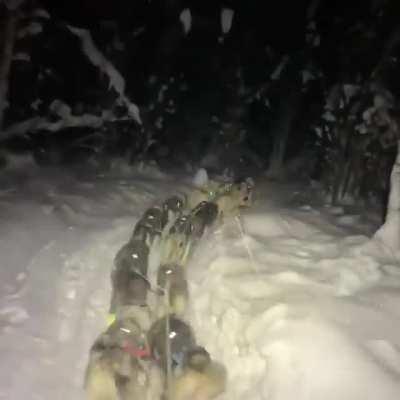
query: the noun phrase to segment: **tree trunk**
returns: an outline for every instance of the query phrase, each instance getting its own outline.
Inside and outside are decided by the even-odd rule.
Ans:
[[[342,154],[339,154],[336,160],[336,168],[334,172],[332,188],[331,204],[336,205],[340,203],[344,196],[346,177],[348,176],[349,168],[349,163]]]
[[[400,139],[398,142],[397,157],[392,169],[390,180],[390,191],[385,222],[379,230],[375,233],[375,237],[379,239],[393,251],[396,253],[400,251]]]
[[[321,0],[312,0],[309,4],[306,14],[307,18],[308,21],[312,20],[315,18],[316,14],[321,2]]]
[[[7,100],[8,86],[9,74],[11,66],[15,39],[16,35],[17,17],[16,11],[7,10],[6,13],[6,18],[4,26],[3,34],[3,38],[1,51],[0,66],[0,133],[3,128],[4,112],[6,108]]]
[[[284,159],[286,154],[286,149],[293,123],[298,111],[299,104],[301,97],[301,92],[295,88],[293,92],[289,96],[289,97],[283,104],[278,116],[279,119],[275,127],[273,148],[270,159],[270,164],[267,175],[272,178],[278,178],[282,171],[284,163]]]

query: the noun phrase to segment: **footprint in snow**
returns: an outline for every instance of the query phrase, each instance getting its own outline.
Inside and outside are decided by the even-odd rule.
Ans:
[[[3,328],[12,325],[14,325],[22,323],[28,319],[29,315],[27,311],[23,308],[18,306],[6,306],[1,309],[0,310],[0,328]]]

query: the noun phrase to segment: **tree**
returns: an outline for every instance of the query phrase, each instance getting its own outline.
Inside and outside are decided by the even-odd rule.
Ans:
[[[3,125],[4,114],[7,104],[7,98],[9,75],[11,65],[18,21],[18,13],[17,9],[18,5],[5,3],[3,8],[5,24],[1,35],[2,39],[2,42],[0,38],[0,114],[0,132],[2,131]]]
[[[71,26],[50,16],[46,10],[36,7],[34,3],[27,3],[26,7],[15,9],[4,8],[6,19],[2,58],[0,65],[0,137],[3,143],[18,136],[31,139],[34,143],[33,137],[48,134],[70,135],[70,147],[79,146],[89,147],[88,141],[81,135],[95,137],[108,136],[106,140],[102,140],[103,144],[115,138],[116,131],[112,126],[124,122],[132,127],[138,135],[142,123],[138,106],[130,100],[126,92],[125,79],[115,66],[112,60],[108,59],[92,38],[91,32],[87,29]],[[70,91],[79,95],[83,94],[81,99],[66,100],[57,96],[57,81],[62,83],[61,88],[58,92],[62,97],[67,90],[66,98],[68,98],[68,85],[63,84],[67,79],[61,75],[62,71],[57,70],[57,66],[62,66],[62,60],[56,60],[53,64],[54,56],[48,57],[46,51],[55,40],[60,42],[56,45],[59,49],[67,40],[67,45],[62,54],[68,61],[73,57],[80,58],[75,64],[84,65],[97,70],[98,74],[91,73],[96,84],[96,104],[87,104],[84,95],[88,92],[86,87]],[[20,77],[25,71],[32,72],[28,91]],[[120,136],[125,129],[119,128],[117,132]],[[102,98],[98,95],[102,89],[105,93]],[[8,86],[11,91],[7,98],[7,90]],[[10,106],[7,111],[5,105],[10,102]],[[76,55],[81,52],[85,55],[81,57]],[[66,69],[66,74],[71,73],[70,69]],[[97,153],[98,149],[93,148],[93,152]],[[103,97],[108,99],[101,101]],[[21,110],[18,114],[15,110]],[[86,131],[80,128],[88,128]],[[51,63],[46,65],[47,60]]]

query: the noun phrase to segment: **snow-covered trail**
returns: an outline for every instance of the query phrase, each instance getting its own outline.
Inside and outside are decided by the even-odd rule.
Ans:
[[[4,190],[0,200],[1,225],[0,244],[2,258],[0,266],[0,399],[83,399],[82,383],[89,349],[95,337],[104,329],[110,298],[110,273],[114,257],[117,251],[128,239],[136,221],[147,207],[159,201],[175,191],[179,184],[173,180],[160,176],[137,174],[134,178],[121,176],[91,176],[77,178],[69,173],[58,171],[34,172],[30,177],[18,180],[5,177],[2,182]]]
[[[400,398],[400,290],[400,267],[381,246],[360,233],[368,230],[364,225],[343,227],[343,222],[354,222],[354,218],[341,214],[340,210],[322,209],[304,202],[292,203],[288,198],[300,189],[260,183],[256,205],[242,216],[245,238],[241,237],[238,224],[233,220],[215,232],[209,232],[197,249],[188,267],[191,301],[189,318],[202,345],[227,366],[229,377],[228,391],[220,398],[227,399],[309,400],[332,399],[359,400],[380,399],[391,400]],[[29,177],[6,176],[1,178],[0,205],[0,246],[2,257],[0,265],[0,399],[77,399],[83,399],[82,381],[89,348],[96,336],[103,330],[110,297],[110,272],[114,255],[129,236],[136,221],[147,207],[164,199],[182,186],[182,181],[155,173],[129,175],[120,173],[104,176],[74,176],[59,171],[33,172]],[[248,256],[247,246],[254,259]]]
[[[228,390],[220,399],[316,400],[325,399],[366,400],[379,399],[392,400],[400,398],[400,265],[390,250],[360,234],[353,235],[339,225],[348,220],[337,214],[335,225],[331,216],[339,210],[322,210],[306,205],[293,209],[278,207],[277,202],[264,197],[253,209],[243,215],[245,238],[241,237],[238,223],[232,222],[221,230],[217,241],[205,241],[189,268],[189,278],[192,302],[191,321],[201,342],[219,360],[228,367],[229,377]],[[351,229],[361,231],[366,227],[362,224]],[[287,193],[280,204],[288,204]]]

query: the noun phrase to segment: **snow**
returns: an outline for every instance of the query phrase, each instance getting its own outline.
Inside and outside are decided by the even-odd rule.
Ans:
[[[398,141],[398,149],[397,158],[391,172],[390,183],[391,188],[387,208],[386,220],[382,227],[376,232],[375,237],[387,246],[395,249],[400,248],[400,141]]]
[[[50,19],[50,15],[48,11],[46,9],[42,8],[38,8],[34,10],[32,16],[38,18],[46,19]]]
[[[208,181],[208,175],[206,169],[202,168],[200,168],[196,173],[194,177],[193,178],[193,186],[199,188],[205,187],[207,185]]]
[[[315,127],[314,130],[318,137],[321,138],[322,138],[322,129],[319,127]]]
[[[23,121],[10,125],[1,133],[3,138],[8,138],[44,130],[54,132],[60,131],[61,129],[73,127],[86,127],[99,128],[107,121],[119,121],[126,120],[130,117],[125,117],[117,118],[113,112],[109,110],[103,110],[100,116],[86,113],[80,116],[76,116],[71,113],[71,107],[67,104],[56,98],[49,106],[49,110],[59,117],[59,119],[53,122],[44,117],[33,117]],[[37,99],[30,106],[35,109],[42,101],[41,99]]]
[[[305,69],[301,71],[302,79],[302,84],[304,85],[308,83],[308,82],[316,79],[314,75],[311,71]]]
[[[21,61],[30,62],[31,60],[31,59],[30,55],[24,52],[17,52],[19,53],[14,53],[13,58],[12,56],[13,61]]]
[[[326,121],[329,122],[334,122],[336,121],[336,117],[334,115],[331,111],[327,110],[328,111],[325,111],[321,118]]]
[[[37,98],[31,103],[31,108],[37,111],[40,105],[43,103],[41,99]]]
[[[354,129],[360,134],[366,134],[368,133],[368,129],[367,125],[363,122],[364,123],[361,123],[357,125],[356,125]]]
[[[358,85],[348,84],[344,84],[343,87],[343,92],[347,103],[349,103],[352,98],[359,93],[360,90],[360,86]]]
[[[58,99],[56,99],[52,101],[52,102],[49,106],[49,110],[51,111],[58,116],[65,119],[70,117],[71,115],[71,107],[62,101]]]
[[[258,181],[254,207],[241,213],[241,225],[234,219],[208,232],[199,244],[188,266],[190,309],[187,317],[195,330],[199,343],[205,346],[214,358],[224,363],[228,371],[228,388],[220,399],[317,400],[396,400],[400,397],[400,281],[399,248],[390,249],[376,238],[369,238],[374,230],[360,218],[351,221],[351,226],[341,226],[339,219],[346,215],[346,210],[323,207],[302,186]],[[1,220],[0,325],[2,363],[0,373],[0,399],[84,399],[82,382],[89,349],[94,339],[105,327],[110,295],[110,272],[114,255],[128,239],[135,224],[146,208],[185,188],[193,182],[193,177],[170,175],[144,165],[134,168],[116,163],[112,171],[94,174],[36,167],[26,158],[14,161],[1,176],[0,211]]]
[[[20,30],[19,31],[17,36],[19,40],[20,39],[23,38],[29,35],[36,35],[42,33],[43,29],[42,24],[38,22],[32,22],[27,26],[25,27]]]
[[[234,10],[229,8],[222,8],[220,17],[221,21],[221,25],[222,33],[225,35],[229,33],[231,29],[233,21],[234,15]]]
[[[180,14],[179,18],[183,26],[184,32],[186,36],[189,32],[190,32],[192,24],[192,17],[191,12],[189,8],[185,8]]]

